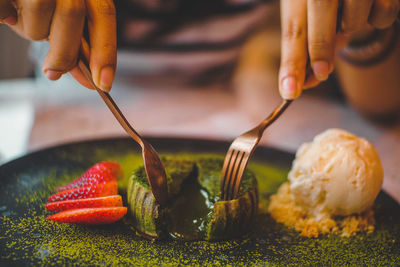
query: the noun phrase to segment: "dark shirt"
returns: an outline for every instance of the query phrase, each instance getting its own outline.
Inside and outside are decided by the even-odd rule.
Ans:
[[[120,71],[128,71],[137,78],[163,79],[172,80],[177,77],[193,84],[209,83],[215,80],[228,78],[233,69],[242,45],[253,32],[257,30],[272,10],[268,4],[269,1],[244,0],[115,0],[117,12],[119,60]]]

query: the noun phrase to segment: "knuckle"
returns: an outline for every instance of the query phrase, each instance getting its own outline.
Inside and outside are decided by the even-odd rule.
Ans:
[[[327,0],[311,0],[311,4],[317,7],[325,7],[330,5],[335,1]]]
[[[61,55],[56,55],[56,56],[51,58],[48,63],[49,68],[57,71],[61,71],[66,72],[70,70],[75,66],[76,62],[76,58],[70,55],[67,55],[63,54]]]
[[[399,1],[388,0],[386,1],[380,1],[380,6],[381,12],[383,12],[385,16],[392,16],[397,15],[397,14],[399,10]]]
[[[113,1],[107,0],[96,0],[96,2],[97,10],[99,14],[110,15],[115,15],[116,13],[115,7],[113,3]]]
[[[69,2],[64,4],[62,10],[61,8],[61,13],[63,16],[70,17],[83,17],[85,14],[85,6],[80,2],[82,1],[67,1]]]
[[[374,4],[374,9],[371,16],[370,16],[368,20],[370,24],[371,24],[377,28],[382,29],[386,28],[392,25],[394,21],[395,21],[400,7],[400,3],[396,0],[379,0]]]
[[[289,22],[287,26],[283,29],[282,36],[284,39],[288,39],[290,40],[294,39],[298,39],[303,38],[306,32],[303,26],[297,23],[291,22]]]
[[[25,34],[25,36],[29,39],[33,41],[41,41],[47,38],[48,36],[48,32],[31,31],[26,31]]]
[[[330,39],[326,38],[325,36],[319,35],[318,36],[311,40],[310,43],[310,50],[324,50],[328,49],[332,46],[331,43],[332,43]]]
[[[357,31],[362,28],[360,26],[354,23],[350,23],[342,22],[341,25],[340,29],[342,33],[347,34],[353,33]]]
[[[33,1],[29,1],[30,5],[30,9],[34,11],[38,11],[38,12],[50,6],[55,4],[55,1],[53,0],[31,0]]]
[[[305,64],[301,62],[298,60],[292,58],[288,58],[286,59],[282,59],[281,64],[281,71],[285,73],[293,73],[297,72],[297,70],[305,67]]]
[[[115,57],[116,49],[116,44],[108,43],[103,45],[103,51],[107,51],[106,59],[107,58],[109,58],[110,59]]]
[[[116,49],[116,44],[111,42],[105,42],[107,43],[103,44],[102,48],[108,50],[112,50]]]

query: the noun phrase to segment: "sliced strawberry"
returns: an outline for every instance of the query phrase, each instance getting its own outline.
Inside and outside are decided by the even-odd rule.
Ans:
[[[104,183],[112,181],[116,181],[116,178],[110,175],[106,175],[97,173],[98,174],[89,174],[88,176],[84,177],[80,177],[79,180],[67,185],[63,186],[57,188],[56,191],[59,192],[67,190],[74,189],[82,187],[89,187],[95,185],[99,183]]]
[[[57,191],[64,191],[70,189],[81,187],[85,187],[93,185],[100,182],[106,182],[123,178],[123,173],[121,167],[119,163],[113,162],[107,161],[109,162],[101,162],[94,165],[90,168],[80,177],[68,184],[57,188]]]
[[[48,199],[49,202],[63,201],[66,200],[79,199],[99,197],[106,196],[116,195],[118,190],[117,183],[114,179],[114,181],[98,183],[90,186],[75,188],[59,192],[50,196]]]
[[[91,208],[75,209],[63,211],[50,216],[45,219],[50,220],[57,222],[66,223],[89,224],[107,224],[115,222],[121,219],[127,212],[127,207],[107,207],[105,208]]]
[[[61,201],[54,202],[48,203],[45,206],[48,211],[60,211],[72,209],[85,208],[108,207],[122,207],[122,199],[120,195],[115,195],[111,196],[99,197],[93,198],[77,199]]]
[[[111,171],[117,179],[117,180],[122,179],[123,175],[122,169],[119,163],[110,161],[106,161],[95,164],[92,169],[96,169],[100,171],[100,170],[107,169]]]

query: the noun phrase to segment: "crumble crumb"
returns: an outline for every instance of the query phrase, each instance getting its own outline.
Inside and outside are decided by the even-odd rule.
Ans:
[[[317,220],[296,204],[292,197],[290,190],[290,183],[286,182],[280,186],[277,193],[271,196],[268,211],[275,220],[283,224],[300,232],[300,236],[311,237],[317,237],[321,234],[326,234],[330,233],[339,234],[346,237],[352,236],[358,232],[365,231],[371,234],[374,230],[375,219],[373,210],[370,209],[360,214],[345,216],[337,216],[333,217],[327,216],[321,219]]]

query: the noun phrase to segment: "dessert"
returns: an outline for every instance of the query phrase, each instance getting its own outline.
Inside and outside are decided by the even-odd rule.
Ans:
[[[229,201],[219,201],[219,188],[223,159],[211,157],[202,157],[195,160],[170,156],[162,159],[166,170],[168,183],[169,203],[166,207],[160,207],[156,202],[150,190],[143,167],[135,171],[130,179],[128,187],[128,203],[133,225],[143,235],[152,239],[162,238],[170,234],[174,237],[193,240],[203,239],[210,240],[226,239],[242,235],[248,230],[250,224],[256,213],[258,205],[257,184],[255,177],[251,172],[246,172],[239,194],[239,198]]]
[[[118,189],[117,180],[122,178],[122,170],[119,164],[115,162],[100,162],[90,168],[80,177],[68,184],[57,188],[58,193],[51,195],[48,199],[49,202],[45,206],[48,211],[62,211],[45,218],[48,220],[65,223],[92,224],[107,224],[115,222],[121,219],[127,212],[127,208],[122,206],[122,200],[121,196],[117,195]]]
[[[130,178],[127,189],[127,195],[128,207],[130,212],[132,223],[137,231],[144,236],[153,239],[161,237],[165,234],[167,220],[166,215],[166,210],[161,208],[157,203],[151,191],[147,178],[144,166],[142,166],[136,169]],[[172,158],[162,158],[163,164],[165,168],[167,177],[167,185],[169,198],[174,197],[179,192],[182,182],[193,174],[195,170],[194,162],[190,160],[179,160]]]
[[[378,154],[371,144],[365,138],[360,138],[348,132],[338,129],[330,129],[316,136],[312,142],[303,144],[299,149],[288,176],[288,182],[282,185],[277,194],[271,197],[269,211],[274,219],[298,230],[305,236],[317,236],[321,233],[340,233],[348,236],[361,230],[373,231],[373,213],[371,207],[381,187],[383,179],[383,171]]]

